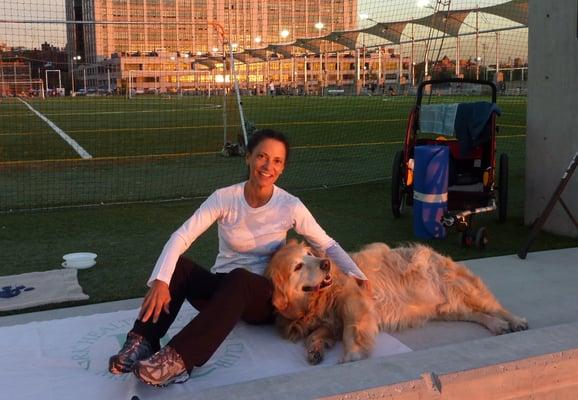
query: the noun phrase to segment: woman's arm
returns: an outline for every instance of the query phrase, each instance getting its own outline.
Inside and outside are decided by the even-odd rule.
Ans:
[[[166,243],[157,261],[149,279],[146,285],[151,286],[154,280],[159,280],[169,285],[178,259],[192,244],[195,240],[211,226],[222,214],[221,202],[217,192],[216,192],[206,199],[190,218],[184,222],[182,226],[174,232]]]
[[[218,197],[215,191],[177,231],[173,233],[161,252],[154,269],[147,283],[150,288],[144,298],[138,317],[141,321],[145,322],[151,318],[154,323],[157,322],[161,312],[168,313],[171,299],[169,285],[178,259],[202,233],[206,231],[217,219],[221,214],[221,209]]]
[[[327,235],[326,233],[316,221],[308,209],[299,200],[294,213],[294,228],[297,233],[305,237],[310,244],[318,250],[323,251],[334,263],[338,265],[343,272],[360,280],[366,280],[368,279],[351,258],[336,241]]]

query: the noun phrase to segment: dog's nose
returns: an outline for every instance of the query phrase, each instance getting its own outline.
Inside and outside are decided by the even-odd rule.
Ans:
[[[325,272],[328,272],[330,269],[330,264],[329,260],[325,259],[324,259],[320,261],[320,269]]]

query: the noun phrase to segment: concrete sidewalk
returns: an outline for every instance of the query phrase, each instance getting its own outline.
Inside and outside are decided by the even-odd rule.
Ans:
[[[558,382],[570,376],[568,371],[577,371],[578,347],[578,248],[529,253],[525,261],[514,255],[465,261],[468,266],[484,280],[504,306],[514,313],[527,318],[530,326],[528,331],[494,337],[487,330],[476,324],[460,322],[432,322],[421,328],[394,333],[394,337],[415,351],[384,358],[375,358],[347,364],[315,369],[310,372],[279,376],[205,390],[194,397],[201,399],[304,399],[325,397],[342,398],[344,393],[351,393],[349,398],[413,398],[403,396],[421,385],[415,382],[426,382],[432,396],[441,394],[438,384],[457,381],[456,374],[463,378],[464,371],[479,371],[469,375],[466,386],[481,378],[480,387],[493,386],[492,376],[509,371],[528,371],[523,377],[529,378],[549,365],[559,373]],[[0,319],[0,327],[35,321],[49,320],[138,308],[141,298],[124,301],[84,306],[4,317]],[[578,398],[578,387],[565,386],[573,396],[564,398]],[[563,363],[557,357],[541,358],[555,353],[567,362]],[[503,396],[509,395],[506,388],[502,387]],[[578,382],[572,374],[571,382]],[[501,370],[492,370],[499,365]],[[438,381],[439,376],[447,377]]]

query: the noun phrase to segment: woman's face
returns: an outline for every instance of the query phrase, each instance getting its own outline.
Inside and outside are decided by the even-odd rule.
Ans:
[[[260,142],[255,148],[252,153],[248,153],[246,157],[246,162],[249,167],[249,181],[260,186],[271,186],[276,182],[283,171],[285,166],[286,150],[284,144],[277,140],[267,138]]]

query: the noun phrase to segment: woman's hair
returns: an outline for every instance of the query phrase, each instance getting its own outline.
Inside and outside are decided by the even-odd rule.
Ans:
[[[276,140],[280,142],[284,145],[286,153],[285,156],[285,163],[288,160],[290,151],[290,145],[286,136],[281,132],[270,129],[260,129],[250,136],[247,146],[247,152],[252,153],[259,143],[266,139],[271,139]]]

